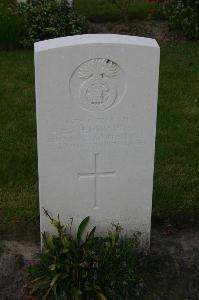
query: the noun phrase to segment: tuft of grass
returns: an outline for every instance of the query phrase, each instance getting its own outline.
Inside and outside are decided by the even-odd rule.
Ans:
[[[91,231],[86,233],[86,227],[89,221],[89,217],[86,217],[80,224],[75,235],[71,235],[72,224],[65,226],[61,222],[50,217],[47,211],[44,212],[50,219],[57,231],[57,235],[43,233],[43,246],[42,251],[39,255],[39,263],[29,269],[32,279],[29,285],[30,294],[36,294],[42,299],[83,299],[87,300],[92,299],[99,299],[103,300],[112,299],[132,299],[136,296],[140,295],[143,278],[140,265],[143,255],[137,237],[127,238],[121,236],[121,229],[117,224],[107,237],[97,237],[95,234],[95,226]]]

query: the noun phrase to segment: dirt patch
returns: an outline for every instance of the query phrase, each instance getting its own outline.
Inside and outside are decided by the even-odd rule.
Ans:
[[[160,227],[152,229],[151,244],[151,251],[148,258],[147,267],[148,274],[146,274],[145,287],[145,295],[144,300],[199,300],[199,227],[177,230],[172,227]]]
[[[160,226],[152,229],[151,242],[151,249],[147,259],[146,267],[144,266],[145,272],[144,295],[138,300],[199,300],[199,227],[195,227],[178,230],[170,226],[162,227]],[[0,241],[0,300],[15,300],[22,299],[24,292],[24,286],[27,281],[27,269],[28,265],[35,263],[35,255],[40,249],[39,243],[8,241]]]
[[[151,20],[141,21],[136,20],[130,22],[129,25],[120,22],[94,23],[90,23],[89,28],[89,33],[105,33],[120,34],[124,34],[140,36],[153,38],[157,40],[160,46],[176,45],[182,43],[186,43],[187,41],[179,32],[175,32],[170,29],[167,21]]]
[[[8,240],[13,241],[11,240],[20,241],[29,241],[34,242],[36,243],[40,241],[40,235],[39,220],[35,220],[34,222],[24,221],[19,221],[17,222],[15,221],[4,224],[0,224],[0,240]]]
[[[27,281],[28,275],[27,270],[28,266],[35,263],[35,256],[39,249],[39,245],[34,243],[28,242],[6,241],[1,241],[0,244],[0,300],[13,300],[22,299],[24,292],[24,286]]]

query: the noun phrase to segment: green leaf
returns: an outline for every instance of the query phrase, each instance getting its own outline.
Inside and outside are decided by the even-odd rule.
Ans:
[[[61,238],[61,241],[64,249],[67,249],[69,245],[69,242],[66,236],[65,236]]]
[[[30,295],[32,295],[37,291],[39,290],[39,286],[37,285],[35,285],[30,291]]]
[[[52,288],[60,276],[60,274],[58,274],[54,276],[50,284],[50,285]]]
[[[45,278],[45,276],[42,276],[38,277],[32,280],[31,283],[36,283],[34,282],[40,281],[40,280]]]
[[[60,224],[60,222],[54,219],[53,218],[52,223],[56,228],[59,228]]]
[[[96,225],[90,232],[87,237],[87,240],[89,240],[93,238],[94,238],[94,236],[96,229]]]
[[[105,295],[101,293],[97,293],[99,299],[102,300],[108,300]]]
[[[49,266],[49,270],[54,271],[56,268],[56,264],[53,264]]]
[[[42,296],[41,300],[46,300],[51,290],[51,286],[44,295],[45,296]]]
[[[77,232],[77,237],[78,243],[80,242],[81,238],[86,227],[88,223],[90,218],[89,217],[88,215],[80,224]]]
[[[52,235],[48,235],[46,241],[47,246],[50,250],[54,250],[55,249],[54,240]]]
[[[64,249],[64,251],[63,249],[61,253],[64,254],[68,253],[70,251],[68,249]]]
[[[57,292],[56,287],[53,287],[53,292],[55,299],[56,300],[58,300]]]
[[[30,292],[31,295],[35,293],[37,291],[42,288],[46,285],[49,284],[49,280],[48,278],[46,279],[41,280],[41,276],[39,279],[38,277],[38,281],[30,282],[34,285],[33,286]]]
[[[79,299],[79,296],[83,293],[74,286],[72,286],[71,289],[71,294],[74,299]]]

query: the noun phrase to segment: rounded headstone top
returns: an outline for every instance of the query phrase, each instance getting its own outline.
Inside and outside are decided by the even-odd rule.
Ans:
[[[54,49],[62,47],[79,45],[90,44],[125,44],[143,46],[148,47],[159,48],[159,46],[156,40],[155,39],[142,37],[125,35],[111,34],[85,34],[83,35],[78,35],[63,37],[36,42],[34,45],[34,51],[37,52]]]

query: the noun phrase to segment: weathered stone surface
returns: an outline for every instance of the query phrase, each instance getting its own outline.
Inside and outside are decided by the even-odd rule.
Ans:
[[[159,47],[155,40],[138,37],[114,35],[86,35],[61,38],[35,43],[36,98],[37,102],[38,154],[39,164],[40,208],[44,207],[55,219],[59,213],[62,220],[73,217],[75,224],[80,222],[86,216],[90,215],[92,224],[97,225],[98,232],[103,233],[110,227],[110,223],[120,223],[125,233],[130,234],[135,231],[140,231],[148,237],[150,232],[154,158],[159,59]],[[52,227],[41,209],[41,230],[52,231]]]

